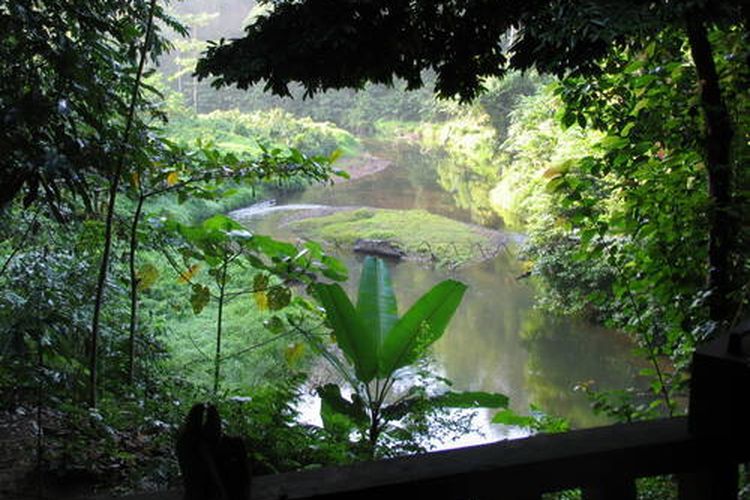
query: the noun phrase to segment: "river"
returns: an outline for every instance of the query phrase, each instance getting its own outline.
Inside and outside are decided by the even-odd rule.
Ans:
[[[573,389],[581,383],[591,383],[598,389],[622,389],[633,384],[643,363],[631,353],[632,346],[624,336],[578,319],[554,317],[534,309],[534,292],[531,283],[516,278],[522,273],[512,247],[489,260],[452,270],[434,269],[422,263],[407,261],[389,264],[401,311],[437,282],[450,277],[467,283],[469,288],[445,335],[435,344],[433,369],[454,383],[454,389],[500,392],[510,397],[511,408],[526,414],[532,404],[551,414],[566,417],[574,427],[588,427],[606,423],[603,417],[594,415],[584,394]],[[332,185],[320,185],[277,198],[274,203],[259,204],[230,214],[252,229],[282,239],[293,239],[297,236],[283,223],[291,212],[304,215],[321,207],[343,207],[360,206],[406,210],[422,209],[464,222],[471,222],[471,212],[457,207],[452,196],[440,187],[430,158],[421,154],[416,146],[396,143],[388,147],[378,147],[377,155],[393,162],[391,166],[374,174]],[[476,420],[480,431],[455,441],[437,442],[439,449],[524,435],[518,429],[489,423],[494,411],[480,412]],[[346,286],[352,296],[356,287],[362,258],[341,248],[336,253],[349,267],[351,277]],[[307,419],[314,420],[314,403],[309,403]]]

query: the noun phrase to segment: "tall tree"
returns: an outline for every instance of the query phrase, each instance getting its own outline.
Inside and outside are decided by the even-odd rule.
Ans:
[[[662,0],[658,1],[570,0],[534,0],[526,2],[502,2],[495,0],[451,0],[403,2],[396,0],[282,0],[268,3],[274,7],[247,28],[245,38],[211,45],[196,69],[199,77],[215,76],[213,86],[236,84],[240,89],[265,81],[265,88],[278,95],[289,95],[289,82],[301,82],[309,96],[321,91],[347,87],[360,88],[367,82],[391,84],[397,77],[405,80],[411,89],[423,85],[421,73],[430,68],[437,74],[435,89],[440,96],[472,100],[482,91],[482,78],[503,75],[511,69],[527,70],[533,67],[559,76],[602,72],[601,62],[613,48],[636,47],[666,27],[677,27],[686,33],[699,81],[704,122],[706,172],[711,200],[707,284],[710,293],[709,312],[712,321],[727,322],[733,309],[733,256],[736,252],[736,218],[733,205],[733,168],[731,164],[732,120],[725,106],[707,28],[716,25],[740,25],[746,34],[749,1]]]
[[[64,217],[64,193],[74,193],[80,197],[89,211],[95,211],[96,180],[115,168],[117,150],[121,140],[139,57],[139,50],[150,5],[146,0],[123,2],[106,0],[58,2],[54,1],[18,0],[0,5],[0,101],[0,151],[0,210],[15,199],[22,198],[27,205],[40,199],[49,203],[58,219]],[[153,16],[158,20],[147,55],[154,60],[169,46],[158,27],[168,26],[184,34],[184,29],[164,11],[163,6],[157,5]],[[133,128],[144,129],[140,122]]]

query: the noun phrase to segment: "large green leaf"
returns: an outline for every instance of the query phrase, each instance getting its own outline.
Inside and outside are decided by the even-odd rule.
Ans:
[[[534,417],[521,415],[510,409],[505,409],[494,416],[491,421],[492,423],[516,426],[528,428],[532,427],[534,425],[535,421]]]
[[[387,334],[381,350],[378,365],[378,377],[387,378],[392,372],[417,360],[427,347],[440,338],[459,304],[467,287],[462,283],[452,280],[447,280],[438,284],[418,300]]]
[[[200,227],[207,231],[217,231],[226,232],[234,230],[239,230],[246,229],[239,222],[223,214],[217,214],[203,221],[200,225]]]
[[[378,349],[375,337],[371,333],[363,324],[351,302],[342,288],[337,284],[323,284],[319,283],[314,285],[317,296],[326,312],[327,317],[336,339],[337,344],[354,365],[357,379],[365,383],[369,382],[375,377],[377,370],[377,353]]]
[[[369,256],[365,258],[360,281],[357,308],[357,314],[365,326],[375,336],[379,352],[387,334],[398,321],[397,303],[388,270],[383,260]]]
[[[435,396],[427,396],[422,388],[413,387],[410,395],[387,407],[382,410],[382,415],[389,420],[397,420],[403,418],[410,413],[421,409],[425,411],[431,408],[458,408],[462,409],[483,408],[506,408],[509,402],[509,398],[502,394],[477,391],[469,392],[448,392]]]

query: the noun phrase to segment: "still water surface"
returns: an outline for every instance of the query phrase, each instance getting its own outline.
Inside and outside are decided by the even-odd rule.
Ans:
[[[632,347],[623,335],[577,319],[553,317],[535,310],[533,290],[529,282],[516,279],[521,272],[512,248],[493,259],[454,270],[434,269],[417,262],[389,263],[400,311],[405,311],[421,294],[443,279],[454,278],[468,284],[469,288],[445,335],[434,346],[434,370],[453,381],[455,390],[477,390],[499,392],[508,395],[515,410],[526,414],[532,403],[550,414],[566,417],[574,427],[586,427],[606,423],[603,419],[592,414],[586,397],[573,389],[580,383],[591,382],[599,389],[620,389],[635,384],[642,362],[631,354]],[[373,175],[329,186],[314,186],[303,191],[231,213],[254,231],[293,241],[296,237],[284,223],[292,215],[301,216],[324,207],[359,206],[407,210],[422,209],[465,222],[471,222],[471,212],[456,207],[452,196],[440,187],[430,159],[411,146],[395,145],[387,148],[379,147],[377,154],[392,161],[392,166]],[[464,436],[459,441],[439,443],[440,448],[480,443],[524,434],[518,430],[489,423],[494,411],[482,411],[476,420],[482,433]],[[362,258],[341,248],[336,255],[348,265],[351,279],[346,285],[352,297],[356,289]],[[305,411],[307,419],[314,420],[315,404],[311,401]]]

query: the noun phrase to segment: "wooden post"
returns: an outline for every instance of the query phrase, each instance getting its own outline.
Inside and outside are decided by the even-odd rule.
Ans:
[[[750,444],[750,400],[747,396],[750,382],[750,319],[741,324],[727,335],[722,336],[698,348],[693,356],[688,427],[691,434],[697,437],[712,440],[723,438]]]
[[[693,473],[679,475],[679,499],[684,500],[713,499],[722,500],[736,499],[738,487],[738,457],[728,456],[722,450],[722,443],[731,443],[741,448],[750,445],[750,400],[746,395],[750,385],[750,321],[745,321],[727,335],[722,336],[698,348],[693,358],[688,426],[690,432],[698,441],[697,453],[708,464]]]
[[[679,475],[678,479],[679,489],[679,500],[736,500],[738,491],[737,489],[738,481],[738,465],[735,463],[720,463],[713,466],[704,468],[692,474],[683,474]]]
[[[634,479],[621,476],[614,476],[607,478],[603,478],[597,485],[584,487],[582,496],[583,500],[636,500],[637,494]]]

